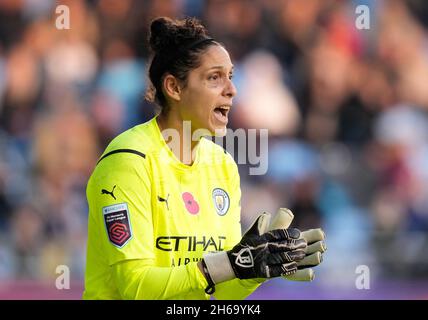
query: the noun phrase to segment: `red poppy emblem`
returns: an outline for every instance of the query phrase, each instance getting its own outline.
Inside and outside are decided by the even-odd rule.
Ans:
[[[199,206],[197,202],[194,198],[192,194],[188,192],[184,192],[182,195],[182,198],[187,209],[189,213],[194,215],[198,214],[199,210]]]

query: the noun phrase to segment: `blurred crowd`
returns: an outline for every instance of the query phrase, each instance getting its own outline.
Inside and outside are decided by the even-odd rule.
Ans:
[[[428,24],[427,5],[420,1],[390,0],[386,1],[294,0],[87,0],[52,1],[2,0],[0,4],[0,279],[54,279],[56,265],[69,265],[73,279],[83,279],[87,224],[86,184],[99,156],[111,139],[119,133],[154,116],[155,107],[143,99],[147,83],[146,70],[148,61],[147,30],[151,18],[163,15],[174,17],[195,16],[201,19],[213,37],[222,42],[230,52],[235,66],[234,80],[238,90],[231,116],[230,128],[267,128],[269,132],[269,166],[266,175],[248,175],[248,165],[240,165],[241,175],[243,227],[247,226],[261,210],[276,212],[278,207],[290,207],[295,214],[294,225],[301,228],[323,227],[328,235],[326,259],[320,270],[325,282],[354,277],[356,265],[369,265],[374,276],[384,279],[428,279]],[[70,8],[70,30],[57,30],[55,8],[60,3]],[[357,5],[366,5],[370,10],[370,29],[359,30],[355,25]]]

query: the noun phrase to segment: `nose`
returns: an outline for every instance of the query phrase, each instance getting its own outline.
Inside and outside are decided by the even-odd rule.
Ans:
[[[224,89],[224,95],[230,98],[232,98],[237,94],[237,90],[235,86],[232,81],[232,80],[229,79],[228,78],[227,83]]]

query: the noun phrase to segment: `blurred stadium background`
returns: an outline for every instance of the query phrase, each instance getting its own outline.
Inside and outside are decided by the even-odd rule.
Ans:
[[[161,15],[173,17],[194,16],[201,18],[215,38],[224,43],[230,52],[236,68],[235,81],[239,92],[231,115],[231,128],[269,128],[269,166],[266,176],[249,176],[247,165],[240,165],[243,192],[242,209],[244,228],[263,209],[274,213],[279,206],[290,207],[295,213],[295,225],[302,228],[322,226],[328,235],[325,261],[316,271],[316,279],[311,283],[294,283],[276,280],[263,285],[251,299],[428,299],[428,9],[425,1],[385,0],[348,1],[330,0],[145,0],[56,1],[50,0],[0,0],[0,299],[80,299],[83,286],[86,239],[87,207],[85,195],[86,182],[100,154],[112,137],[132,126],[150,119],[155,109],[143,99],[147,82],[145,73],[148,56],[146,41],[150,18]],[[68,291],[55,289],[56,268],[59,264],[70,267],[71,287]],[[55,7],[65,3],[70,9],[70,30],[55,29]],[[370,30],[358,30],[355,26],[357,5],[367,5],[370,9]],[[367,265],[370,271],[370,290],[358,290],[356,267]]]

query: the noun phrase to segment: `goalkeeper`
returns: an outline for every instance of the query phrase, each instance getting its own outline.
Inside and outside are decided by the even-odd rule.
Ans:
[[[232,82],[233,67],[228,53],[222,45],[208,36],[204,27],[196,19],[174,20],[159,18],[151,22],[150,46],[154,52],[149,68],[149,76],[152,86],[148,96],[162,108],[160,114],[151,120],[128,130],[116,137],[107,147],[88,181],[87,196],[89,207],[87,253],[83,299],[209,299],[212,294],[218,299],[245,299],[266,279],[283,276],[297,276],[296,280],[309,277],[298,273],[319,262],[308,262],[308,241],[299,230],[282,226],[270,228],[270,214],[261,214],[249,230],[241,237],[240,210],[240,181],[236,163],[222,148],[205,138],[190,141],[183,131],[187,120],[193,133],[202,128],[211,135],[225,134],[228,116],[236,90]],[[169,144],[172,139],[179,147]],[[190,146],[188,153],[185,146]]]

